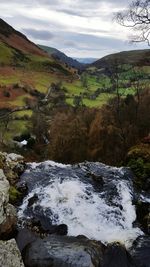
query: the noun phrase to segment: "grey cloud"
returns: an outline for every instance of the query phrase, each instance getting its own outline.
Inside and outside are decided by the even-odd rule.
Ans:
[[[96,17],[103,17],[104,15],[103,13],[99,13],[98,8],[102,3],[110,3],[114,5],[114,6],[119,5],[120,7],[126,3],[127,6],[127,4],[125,0],[101,0],[103,1],[97,0],[83,0],[85,1],[77,0],[70,0],[70,2],[67,2],[63,0],[26,0],[22,1],[18,0],[11,0],[11,6],[14,3],[18,4],[18,6],[31,8],[38,7],[46,7],[47,9],[59,11],[73,16],[85,17],[89,18]],[[6,6],[8,1],[9,0],[0,0],[0,5],[4,3]],[[9,2],[8,4],[8,9],[9,7]]]
[[[31,0],[33,1],[29,0],[25,0],[21,3],[21,1],[19,0],[11,0],[11,3],[15,3],[13,4],[17,3],[27,5],[29,5],[29,4],[33,6],[37,4],[46,5],[54,5],[60,2],[60,0]],[[2,0],[0,1],[1,5],[3,3],[7,4],[7,1],[6,0]],[[9,1],[8,2],[9,4]]]
[[[115,38],[105,37],[99,37],[88,34],[81,34],[70,32],[63,32],[59,33],[57,32],[56,34],[57,44],[56,44],[58,49],[66,49],[66,47],[76,49],[80,51],[97,51],[108,49],[113,49],[117,48],[118,49],[122,47],[125,47],[125,43],[121,40],[113,39]]]
[[[77,47],[76,43],[72,41],[66,41],[65,43],[64,41],[64,45],[67,47]]]
[[[82,13],[78,12],[80,11],[75,11],[63,8],[57,10],[60,12],[61,12],[65,13],[69,15],[78,16],[83,16]]]
[[[27,25],[26,27],[28,27],[28,25],[30,25],[39,26],[46,27],[47,25],[47,21],[44,21],[40,19],[33,18],[27,17],[23,15],[16,15],[18,16],[9,17],[5,19],[4,17],[5,22],[6,20],[9,24],[14,25],[18,25],[16,24],[20,25],[18,24],[23,25],[21,24]]]
[[[70,52],[73,55],[77,54],[76,55],[80,54],[81,55],[83,54],[89,56],[94,56],[101,57],[104,55],[125,50],[129,50],[134,49],[122,40],[121,39],[119,40],[114,38],[106,37],[99,37],[87,34],[81,34],[69,32],[62,32],[60,33],[56,33],[57,43],[55,42],[51,42],[51,44],[47,43],[47,45],[56,47],[57,49],[61,50],[71,56]]]
[[[30,29],[23,29],[23,32],[32,37],[35,39],[40,40],[50,40],[54,38],[55,37],[54,34],[51,33],[51,32],[44,30],[38,30],[32,29],[28,28]]]
[[[22,1],[18,0],[0,0],[0,8],[5,11],[0,13],[4,14],[2,16],[11,25],[24,33],[35,42],[55,47],[58,49],[68,53],[68,55],[72,56],[76,55],[80,56],[84,55],[88,56],[101,57],[102,55],[123,50],[132,49],[128,44],[120,40],[114,38],[93,36],[98,32],[102,35],[110,35],[106,29],[98,31],[95,29],[88,29],[88,23],[85,32],[92,34],[79,34],[78,32],[84,32],[81,24],[81,29],[77,27],[78,31],[77,33],[71,32],[71,25],[67,25],[59,20],[56,19],[60,16],[59,12],[63,12],[68,19],[67,14],[71,16],[77,16],[76,20],[78,20],[78,17],[93,18],[99,17],[106,22],[111,21],[113,14],[113,10],[117,7],[121,8],[124,6],[128,6],[128,2],[125,0],[72,0],[68,1],[60,0],[26,0]],[[29,7],[33,8],[40,7],[47,9],[56,11],[56,15],[54,19],[44,19],[44,14],[41,19],[35,17],[33,18],[27,13]],[[107,12],[102,13],[100,7],[103,2],[106,4],[112,4],[112,14],[108,15],[107,16]],[[16,5],[12,4],[16,3]],[[110,13],[111,11],[109,7]]]

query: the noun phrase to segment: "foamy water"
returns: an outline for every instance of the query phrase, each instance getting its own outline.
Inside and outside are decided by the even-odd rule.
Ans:
[[[128,180],[119,178],[125,174],[122,169],[113,168],[113,172],[117,172],[114,175],[114,180],[112,179],[111,185],[106,185],[105,189],[100,192],[94,189],[93,184],[85,181],[82,177],[78,177],[79,173],[75,170],[73,173],[73,177],[69,177],[67,172],[65,178],[61,176],[63,170],[67,168],[71,168],[71,166],[59,165],[49,162],[49,164],[43,165],[45,169],[41,169],[41,165],[31,165],[27,172],[29,174],[28,180],[33,171],[40,173],[44,176],[44,170],[49,177],[45,186],[42,182],[42,179],[33,185],[31,191],[24,200],[22,205],[19,210],[18,215],[22,220],[26,220],[26,217],[30,218],[31,214],[28,214],[28,200],[36,194],[38,197],[38,201],[33,206],[33,218],[35,208],[40,207],[47,218],[49,220],[54,224],[66,224],[68,227],[68,235],[76,236],[79,235],[84,235],[91,239],[99,240],[105,243],[117,241],[124,243],[128,248],[136,238],[142,233],[140,229],[132,226],[136,218],[135,208],[132,204],[132,191]],[[110,201],[110,193],[112,195]],[[107,186],[109,190],[107,193]],[[105,180],[108,177],[104,177]]]

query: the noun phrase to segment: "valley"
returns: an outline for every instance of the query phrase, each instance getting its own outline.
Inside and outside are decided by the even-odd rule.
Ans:
[[[90,126],[84,125],[88,135],[84,137],[90,140],[90,132],[96,119],[97,113],[105,111],[107,107],[114,110],[119,108],[118,115],[118,121],[122,120],[121,110],[126,101],[135,101],[135,118],[139,103],[145,97],[145,90],[149,91],[150,67],[150,50],[136,50],[109,55],[102,58],[91,64],[83,64],[71,58],[54,48],[34,44],[24,35],[17,31],[4,21],[0,20],[0,94],[1,146],[5,148],[10,147],[17,151],[21,149],[13,142],[18,138],[23,141],[25,135],[34,137],[44,150],[47,142],[46,153],[50,153],[53,159],[59,160],[59,155],[55,158],[55,154],[52,147],[48,148],[49,140],[54,137],[50,137],[48,132],[53,130],[53,120],[57,126],[59,112],[65,115],[67,124],[67,116],[78,117],[81,112],[93,114],[90,120]],[[94,159],[98,152],[91,152],[89,147],[90,152],[86,152],[81,156],[81,160],[88,159]],[[45,127],[45,134],[35,132],[39,124],[37,120],[43,120],[43,127]],[[122,124],[116,121],[117,125],[121,131],[121,136],[125,135]],[[70,161],[77,161],[76,156],[71,156]],[[106,163],[111,163],[105,156],[102,160]],[[115,98],[118,99],[115,106],[111,106]],[[65,156],[60,156],[60,160],[66,162]],[[123,153],[127,153],[130,142]],[[64,131],[60,121],[59,128]],[[69,127],[71,137],[74,134]],[[76,109],[77,116],[73,114]],[[48,152],[50,148],[53,153]]]
[[[128,7],[125,1],[106,0],[102,1],[57,0],[53,1],[25,0],[21,2],[17,0],[0,0],[0,9],[2,15],[0,21],[0,267],[150,267],[150,78],[150,1],[144,0],[132,0]]]

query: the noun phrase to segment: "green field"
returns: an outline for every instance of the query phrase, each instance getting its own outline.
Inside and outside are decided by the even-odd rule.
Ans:
[[[11,96],[6,98],[2,97],[1,96],[0,103],[1,108],[10,107],[22,107],[26,105],[26,98],[30,99],[35,98],[29,93],[33,90],[37,89],[36,90],[42,93],[46,94],[48,90],[52,83],[61,83],[61,89],[64,90],[66,98],[66,102],[68,105],[75,106],[75,97],[81,97],[81,104],[90,108],[101,108],[105,104],[111,99],[116,96],[117,88],[112,88],[112,82],[111,78],[97,69],[93,68],[88,69],[82,76],[71,79],[63,76],[57,72],[46,72],[33,69],[35,70],[30,71],[27,67],[26,71],[16,67],[13,69],[9,69],[7,74],[7,67],[5,71],[1,71],[0,78],[0,83],[1,87],[0,90],[4,90],[9,91],[9,87],[11,87]],[[121,97],[125,97],[128,95],[136,95],[137,85],[140,90],[144,88],[149,88],[150,67],[146,66],[141,69],[137,68],[134,72],[131,70],[124,71],[118,75],[118,91]],[[30,108],[30,110],[26,110],[15,112],[12,116],[8,126],[8,129],[5,133],[5,141],[9,142],[16,136],[27,131],[30,124],[30,118],[33,112]],[[10,59],[12,55],[9,48],[8,58],[7,59],[3,56],[5,62]],[[12,87],[16,84],[20,85],[20,88],[16,89]],[[32,58],[32,64],[36,63],[37,58]],[[23,85],[28,90],[24,92],[24,89],[20,89]],[[1,123],[0,128],[1,132],[3,132],[3,126]],[[3,47],[3,51],[8,49],[7,47]],[[132,78],[135,82],[129,82]],[[43,59],[41,59],[41,64],[43,63]],[[86,83],[85,80],[85,76],[86,78]]]

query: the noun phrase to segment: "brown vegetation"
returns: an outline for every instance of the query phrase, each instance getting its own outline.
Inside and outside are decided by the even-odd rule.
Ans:
[[[46,157],[60,162],[69,163],[81,162],[85,160],[100,161],[108,164],[117,165],[121,164],[125,159],[129,148],[138,143],[145,136],[147,136],[150,130],[150,90],[145,90],[140,94],[140,98],[134,97],[130,95],[123,99],[120,99],[119,112],[118,111],[118,101],[117,97],[112,100],[100,110],[94,109],[90,109],[81,107],[77,108],[64,108],[54,111],[48,123],[36,115],[34,115],[36,119],[33,125],[33,131],[36,136],[38,132],[38,141],[33,149],[40,151],[40,159],[44,159]],[[38,125],[40,125],[40,120],[42,124],[41,131],[37,131]],[[44,135],[48,141],[46,145]]]

